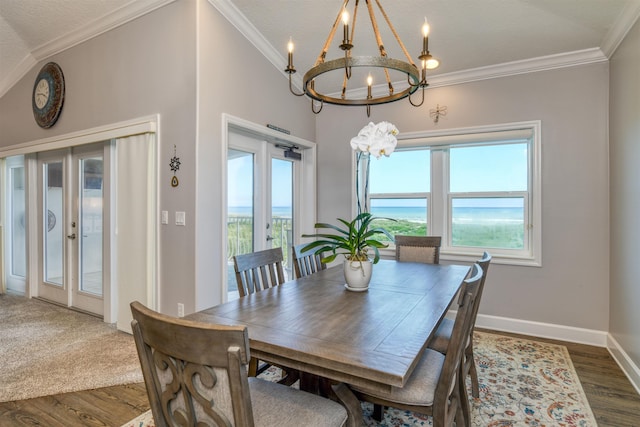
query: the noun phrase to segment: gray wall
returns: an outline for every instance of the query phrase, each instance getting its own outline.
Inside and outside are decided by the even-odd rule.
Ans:
[[[610,327],[611,334],[636,366],[636,375],[640,377],[640,333],[640,311],[638,307],[640,300],[640,264],[637,259],[640,252],[640,90],[640,21],[636,23],[610,60],[610,161],[611,251],[610,298],[611,302]]]
[[[23,142],[27,142],[157,113],[161,113],[167,122],[162,126],[166,137],[176,141],[180,135],[185,135],[187,141],[193,140],[195,118],[195,59],[194,2],[189,1],[171,4],[156,11],[49,58],[36,66],[0,99],[0,146],[4,147]],[[31,108],[31,95],[35,77],[42,65],[50,61],[55,61],[60,65],[65,76],[66,92],[63,110],[56,125],[49,129],[41,129],[35,123]]]
[[[36,125],[31,109],[31,94],[35,77],[42,64],[38,65],[0,99],[0,146],[4,147],[160,113],[159,143],[159,209],[169,211],[171,223],[160,227],[160,266],[159,279],[161,312],[177,316],[177,302],[184,302],[186,313],[220,302],[224,256],[222,249],[222,183],[221,113],[226,112],[260,124],[272,123],[291,130],[297,136],[313,140],[314,118],[300,99],[288,95],[287,80],[205,0],[179,0],[153,12],[47,59],[59,63],[65,75],[66,85],[65,104],[59,120],[53,128],[44,131]],[[170,184],[173,174],[168,165],[174,152],[174,143],[182,164],[177,174],[180,186],[174,189]],[[174,211],[186,211],[186,227],[174,226]]]
[[[161,310],[177,315],[166,306],[168,290],[173,286],[180,286],[185,298],[193,298],[195,248],[193,244],[195,232],[193,225],[195,170],[194,166],[196,109],[196,62],[195,1],[180,1],[173,3],[47,59],[58,63],[64,72],[66,90],[64,107],[56,125],[48,130],[39,129],[33,118],[30,100],[33,82],[42,63],[35,67],[0,100],[0,146],[6,146],[64,134],[154,114],[160,114],[159,143],[160,208],[171,211],[182,210],[188,212],[187,225],[174,232],[177,227],[162,226],[160,237],[160,271],[159,278]],[[172,174],[168,166],[175,144],[182,163],[179,173],[180,185],[176,190],[169,185]],[[168,275],[177,270],[181,271],[180,280]]]
[[[226,113],[259,124],[272,124],[290,130],[291,134],[309,140],[314,141],[314,118],[305,100],[289,94],[287,78],[269,62],[213,7],[202,0],[198,16],[201,30],[199,36],[198,114],[197,133],[197,183],[193,191],[196,195],[197,232],[195,237],[196,253],[196,309],[202,309],[220,302],[221,273],[226,267],[226,254],[222,252],[222,203],[221,170],[226,154],[221,146],[221,114]],[[177,288],[169,295],[175,301],[179,294]]]
[[[480,309],[481,314],[602,331],[607,331],[609,322],[609,215],[608,160],[607,143],[608,63],[589,65],[508,77],[427,90],[425,105],[419,108],[411,107],[407,101],[372,108],[371,121],[392,121],[402,132],[410,132],[534,120],[542,120],[542,214],[543,228],[542,267],[492,266]],[[318,169],[318,220],[334,222],[336,217],[349,217],[351,158],[349,141],[368,120],[363,108],[343,108],[327,106],[317,119]],[[429,116],[429,111],[437,104],[448,106],[448,113],[435,125]]]

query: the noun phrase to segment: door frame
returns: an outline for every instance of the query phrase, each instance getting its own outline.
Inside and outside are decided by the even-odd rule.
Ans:
[[[294,207],[294,224],[298,224],[297,232],[294,236],[294,243],[300,242],[302,234],[313,233],[316,220],[316,179],[317,151],[315,143],[292,135],[277,131],[267,127],[224,113],[222,117],[222,162],[220,181],[222,190],[220,203],[222,207],[221,235],[220,252],[225,257],[227,253],[227,214],[228,210],[227,199],[227,154],[229,147],[229,132],[236,132],[251,136],[260,141],[266,141],[274,145],[291,146],[298,147],[302,157],[300,164],[301,171],[300,176],[301,182],[293,184],[299,186],[299,189],[294,189],[299,196]],[[226,286],[221,286],[220,291],[220,297],[223,302],[227,301],[227,293]],[[223,267],[222,272],[221,283],[227,284],[227,270]]]

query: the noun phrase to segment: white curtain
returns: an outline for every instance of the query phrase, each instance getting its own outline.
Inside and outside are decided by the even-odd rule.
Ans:
[[[121,330],[131,332],[130,322],[132,318],[129,304],[136,300],[153,309],[157,309],[157,164],[155,133],[145,133],[116,139],[116,156],[115,227],[114,231],[116,243],[115,266],[116,278],[112,285],[116,285],[117,317],[117,328]]]

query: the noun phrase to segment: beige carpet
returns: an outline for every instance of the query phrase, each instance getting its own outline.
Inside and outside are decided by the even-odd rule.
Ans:
[[[33,299],[28,299],[8,294],[0,295],[0,358],[2,365],[0,372],[0,402],[19,400],[73,391],[84,390],[143,381],[133,337],[116,329],[97,318]]]

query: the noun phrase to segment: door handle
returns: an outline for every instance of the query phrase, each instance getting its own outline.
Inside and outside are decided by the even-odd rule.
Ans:
[[[269,235],[267,235],[266,240],[269,241],[274,240],[274,238]]]
[[[76,239],[76,234],[74,233],[70,235],[67,235],[67,238],[72,240]]]

